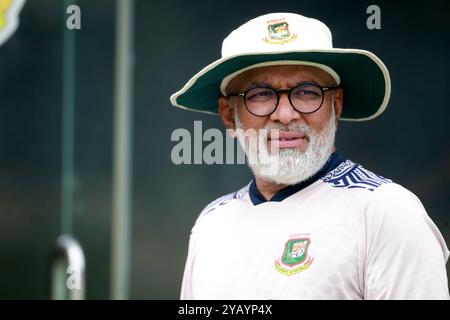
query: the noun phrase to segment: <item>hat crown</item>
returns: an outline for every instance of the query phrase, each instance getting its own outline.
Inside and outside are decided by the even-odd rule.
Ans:
[[[238,55],[265,52],[304,51],[309,50],[321,50],[333,48],[331,32],[325,24],[318,20],[292,13],[271,13],[253,19],[247,22],[230,33],[224,40],[222,44],[222,58]]]
[[[218,97],[226,93],[226,84],[239,74],[251,69],[269,66],[290,65],[305,65],[320,68],[331,75],[344,89],[346,98],[340,120],[364,121],[373,119],[380,115],[385,109],[389,100],[391,89],[389,72],[381,60],[371,52],[359,49],[339,48],[334,48],[332,44],[332,36],[328,27],[321,21],[292,13],[271,13],[256,18],[247,22],[229,34],[222,44],[222,57],[206,66],[189,80],[182,89],[171,96],[171,101],[174,106],[190,110],[216,114],[218,110]]]

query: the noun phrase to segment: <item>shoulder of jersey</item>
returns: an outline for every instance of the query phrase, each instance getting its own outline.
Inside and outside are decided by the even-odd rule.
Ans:
[[[343,189],[362,189],[371,192],[375,191],[378,188],[383,185],[393,183],[391,180],[378,175],[366,169],[359,164],[355,163],[350,160],[347,160],[320,179],[334,188]]]
[[[249,184],[239,190],[223,196],[215,200],[207,205],[202,211],[199,216],[199,218],[221,207],[225,206],[231,201],[235,199],[240,199],[244,197],[249,191],[250,182]]]

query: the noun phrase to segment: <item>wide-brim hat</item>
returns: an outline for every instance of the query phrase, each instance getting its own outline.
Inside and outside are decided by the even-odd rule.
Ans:
[[[388,70],[380,59],[374,54],[368,51],[356,49],[333,48],[331,32],[325,24],[317,20],[291,13],[271,13],[251,20],[232,32],[222,43],[222,58],[208,65],[189,80],[182,89],[171,96],[170,100],[174,106],[193,111],[218,114],[218,98],[225,94],[225,88],[232,79],[241,73],[254,68],[277,65],[305,65],[317,67],[327,72],[344,91],[344,100],[341,120],[362,121],[373,119],[381,114],[385,109],[388,103],[390,95],[390,79]]]

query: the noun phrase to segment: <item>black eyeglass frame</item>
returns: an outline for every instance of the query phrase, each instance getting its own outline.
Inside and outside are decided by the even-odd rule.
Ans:
[[[265,117],[269,116],[276,111],[279,105],[280,98],[280,94],[287,93],[289,101],[293,109],[302,114],[311,114],[319,110],[323,104],[324,99],[325,95],[325,92],[339,88],[341,86],[328,87],[322,86],[315,83],[303,83],[290,89],[278,90],[268,86],[260,86],[252,87],[244,91],[235,93],[227,94],[226,97],[237,96],[241,96],[243,99],[247,110],[253,115],[260,117]],[[272,112],[271,112],[266,115],[258,115],[253,113],[247,105],[247,100],[246,98],[248,93],[253,90],[258,88],[269,89],[276,93],[277,98],[277,102]],[[298,110],[293,104],[291,99],[291,95],[292,91],[300,87],[305,87],[307,86],[313,86],[319,88],[322,92],[322,99],[320,104],[314,111],[308,112],[303,112]]]

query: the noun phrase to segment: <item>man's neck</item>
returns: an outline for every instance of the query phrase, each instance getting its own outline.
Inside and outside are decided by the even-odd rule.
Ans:
[[[264,180],[258,177],[255,177],[255,179],[256,185],[259,191],[264,197],[264,198],[268,200],[272,198],[277,192],[287,187],[287,185],[281,184],[276,184],[275,182]]]

